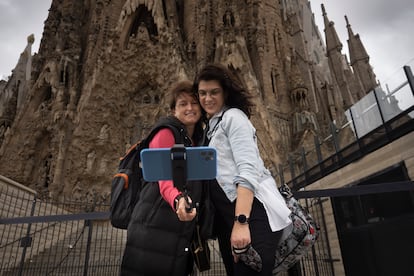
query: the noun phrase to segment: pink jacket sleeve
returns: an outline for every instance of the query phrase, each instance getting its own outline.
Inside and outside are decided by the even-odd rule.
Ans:
[[[175,143],[173,132],[167,128],[162,129],[154,136],[149,145],[150,148],[171,148]],[[174,187],[172,180],[163,180],[159,182],[159,186],[160,192],[165,201],[167,201],[175,211],[175,207],[174,200],[180,193],[178,189]]]

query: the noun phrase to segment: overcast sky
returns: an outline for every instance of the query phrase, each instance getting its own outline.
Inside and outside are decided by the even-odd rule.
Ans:
[[[13,70],[17,63],[20,55],[27,45],[27,38],[32,32],[35,36],[35,41],[32,47],[32,53],[38,52],[40,40],[43,32],[44,22],[47,19],[48,13],[52,0],[0,0],[0,78],[6,79],[5,78],[11,75],[11,70]]]
[[[311,0],[311,6],[320,30],[323,36],[324,28],[320,4],[324,3],[329,19],[335,22],[335,27],[344,46],[343,53],[347,55],[347,33],[344,15],[347,15],[354,32],[360,34],[361,39],[370,57],[370,62],[378,78],[383,84],[400,72],[403,65],[407,64],[414,68],[414,0]],[[35,42],[32,49],[33,53],[38,51],[45,20],[52,0],[0,0],[0,79],[10,75],[27,43],[27,36],[34,32]]]
[[[382,84],[388,83],[404,74],[401,68],[405,65],[410,65],[414,72],[414,0],[311,0],[311,6],[321,33],[324,35],[324,27],[321,7],[321,3],[323,3],[330,21],[334,21],[336,30],[343,45],[343,54],[347,54],[349,62],[346,22],[344,16],[346,15],[354,33],[360,35],[361,40],[365,47],[370,58],[370,63],[374,70],[374,72]]]

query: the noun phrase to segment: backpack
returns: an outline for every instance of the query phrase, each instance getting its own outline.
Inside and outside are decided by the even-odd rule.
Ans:
[[[283,234],[282,240],[276,253],[275,256],[276,261],[273,270],[273,275],[277,275],[279,272],[286,271],[295,265],[312,247],[316,241],[319,235],[319,228],[316,222],[305,208],[293,196],[288,186],[285,184],[279,188],[280,192],[284,198],[289,209],[292,211],[290,217],[292,221],[291,227],[287,227]]]
[[[173,132],[175,141],[179,141],[181,136],[179,127],[170,123],[164,122],[165,123],[160,123],[153,128],[148,136],[144,139],[131,146],[124,156],[120,158],[120,162],[117,173],[114,176],[112,180],[110,210],[110,220],[113,227],[121,229],[127,229],[134,207],[139,199],[139,195],[144,183],[140,161],[140,151],[149,147],[149,143],[158,131],[163,128],[168,128]]]

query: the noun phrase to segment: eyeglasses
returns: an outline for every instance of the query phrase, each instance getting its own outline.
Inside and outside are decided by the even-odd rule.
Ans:
[[[211,97],[215,97],[222,93],[224,91],[220,88],[216,88],[209,90],[210,91],[200,90],[198,92],[198,96],[201,98],[203,98],[207,96],[208,94]]]

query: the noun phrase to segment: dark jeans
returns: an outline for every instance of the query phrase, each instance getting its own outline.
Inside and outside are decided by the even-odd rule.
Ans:
[[[234,223],[235,207],[235,203],[230,202],[221,188],[216,181],[212,181],[210,191],[211,195],[211,199],[216,209],[214,225],[214,231],[217,236],[221,253],[226,270],[228,276],[271,276],[275,260],[275,253],[280,239],[282,235],[282,231],[272,232],[268,220],[266,212],[261,202],[254,198],[251,212],[249,226],[251,235],[252,247],[258,252],[262,259],[263,266],[261,272],[257,272],[246,265],[242,262],[234,263],[230,242],[231,231]]]

